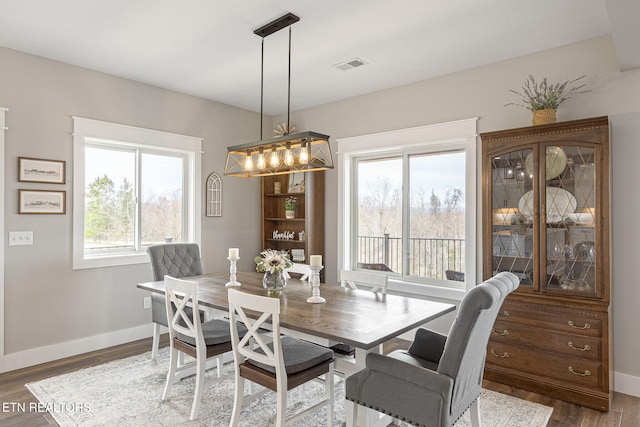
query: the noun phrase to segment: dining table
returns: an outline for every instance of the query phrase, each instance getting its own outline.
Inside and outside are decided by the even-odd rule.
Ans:
[[[312,288],[309,282],[291,278],[277,297],[281,302],[280,323],[282,332],[296,337],[327,346],[339,343],[351,346],[355,349],[355,357],[336,357],[335,370],[348,376],[364,368],[368,352],[378,352],[381,344],[421,325],[455,310],[455,305],[420,298],[374,292],[364,289],[353,289],[335,284],[321,283],[319,288],[321,296],[326,300],[322,303],[310,303],[306,301],[312,294]],[[198,283],[198,304],[216,311],[229,313],[228,292],[229,272],[219,272],[184,278]],[[241,271],[236,273],[236,281],[241,285],[233,288],[250,294],[267,296],[268,292],[263,286],[263,274],[256,272],[247,272]],[[165,294],[164,280],[137,284],[138,288],[148,291]]]

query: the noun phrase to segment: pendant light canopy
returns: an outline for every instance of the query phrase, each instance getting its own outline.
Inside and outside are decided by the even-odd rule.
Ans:
[[[224,175],[243,177],[251,177],[330,169],[334,168],[328,135],[310,131],[288,134],[276,138],[266,139],[262,138],[264,59],[264,37],[289,26],[289,66],[288,85],[287,130],[291,129],[289,121],[290,111],[291,52],[291,25],[300,19],[295,15],[289,13],[253,31],[262,38],[261,84],[260,141],[228,147],[228,152]]]

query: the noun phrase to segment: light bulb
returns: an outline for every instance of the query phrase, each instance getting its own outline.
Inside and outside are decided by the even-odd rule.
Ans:
[[[270,157],[270,166],[274,168],[278,167],[280,163],[280,160],[275,149],[274,149],[271,154]]]
[[[309,159],[309,155],[307,145],[306,143],[303,143],[301,148],[300,153],[299,160],[301,164],[308,164]]]
[[[245,160],[245,165],[244,163],[245,170],[249,171],[253,170],[253,164],[252,157],[250,153],[247,153]]]
[[[294,161],[294,159],[290,149],[288,147],[285,152],[284,161],[284,163],[288,166],[289,166],[293,165]]]
[[[266,162],[263,154],[262,151],[259,154],[257,162],[257,165],[258,169],[262,169],[266,168]]]

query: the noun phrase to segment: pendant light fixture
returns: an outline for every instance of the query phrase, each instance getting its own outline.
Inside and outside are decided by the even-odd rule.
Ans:
[[[260,141],[228,147],[228,151],[224,175],[243,177],[251,177],[333,169],[333,163],[328,135],[310,131],[289,134],[290,124],[291,61],[291,25],[300,20],[296,15],[289,13],[257,29],[253,32],[262,38],[260,113]],[[264,38],[286,27],[289,27],[288,90],[287,121],[284,136],[268,139],[263,139],[263,105],[264,73]]]

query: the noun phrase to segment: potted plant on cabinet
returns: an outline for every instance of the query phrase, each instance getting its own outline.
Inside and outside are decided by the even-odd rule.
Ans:
[[[572,80],[562,83],[548,84],[546,76],[540,83],[536,82],[535,78],[530,74],[522,87],[520,92],[513,90],[508,90],[521,97],[521,103],[509,103],[504,105],[513,105],[523,107],[533,112],[533,125],[552,123],[556,123],[556,111],[560,104],[567,100],[573,95],[589,91],[580,91],[586,84],[570,87],[569,86],[585,77],[584,75]]]
[[[287,219],[291,219],[295,218],[295,210],[297,201],[296,197],[287,197],[285,201],[285,216]]]

